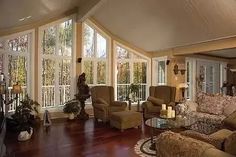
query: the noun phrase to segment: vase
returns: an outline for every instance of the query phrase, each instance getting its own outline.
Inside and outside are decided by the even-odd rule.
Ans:
[[[21,131],[18,136],[18,141],[26,141],[30,139],[31,139],[31,137],[33,133],[33,128],[30,128],[30,132],[26,131]]]
[[[69,113],[68,116],[69,119],[72,120],[75,118],[74,113]]]

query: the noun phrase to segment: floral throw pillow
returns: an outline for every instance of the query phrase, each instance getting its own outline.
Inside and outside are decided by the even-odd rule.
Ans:
[[[224,100],[223,102],[222,96],[218,95],[210,95],[204,94],[202,97],[201,101],[199,101],[199,104],[197,109],[200,113],[201,112],[217,115],[221,115],[223,112],[224,104]]]

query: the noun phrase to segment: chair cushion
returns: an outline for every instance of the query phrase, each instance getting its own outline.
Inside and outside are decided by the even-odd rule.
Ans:
[[[224,143],[224,146],[225,152],[235,155],[236,155],[236,131],[234,131],[231,135],[227,137]]]
[[[150,96],[149,96],[147,100],[153,103],[153,105],[158,105],[159,106],[163,104],[164,102],[164,100],[160,99]]]

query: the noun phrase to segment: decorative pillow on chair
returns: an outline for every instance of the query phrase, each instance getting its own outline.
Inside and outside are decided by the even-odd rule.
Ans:
[[[106,104],[104,105],[109,105],[105,100],[101,98],[97,98],[96,101],[97,103]]]
[[[199,103],[197,110],[200,112],[208,113],[216,115],[220,115],[223,114],[224,102],[222,99],[222,96],[218,95],[212,95],[204,94],[201,101]]]
[[[160,99],[150,96],[149,96],[147,100],[151,102],[155,105],[158,105],[159,106],[163,104],[164,102],[164,100]]]
[[[225,152],[229,153],[233,155],[236,155],[236,131],[235,131],[228,137],[227,137],[224,143],[224,146]]]

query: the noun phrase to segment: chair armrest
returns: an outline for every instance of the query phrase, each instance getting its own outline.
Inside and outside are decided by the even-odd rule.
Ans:
[[[123,101],[114,101],[110,104],[113,106],[119,106],[125,109],[127,107],[127,103]]]
[[[154,105],[154,104],[149,101],[146,101],[142,103],[142,108],[144,108],[144,111],[147,112],[160,112],[161,106]]]

